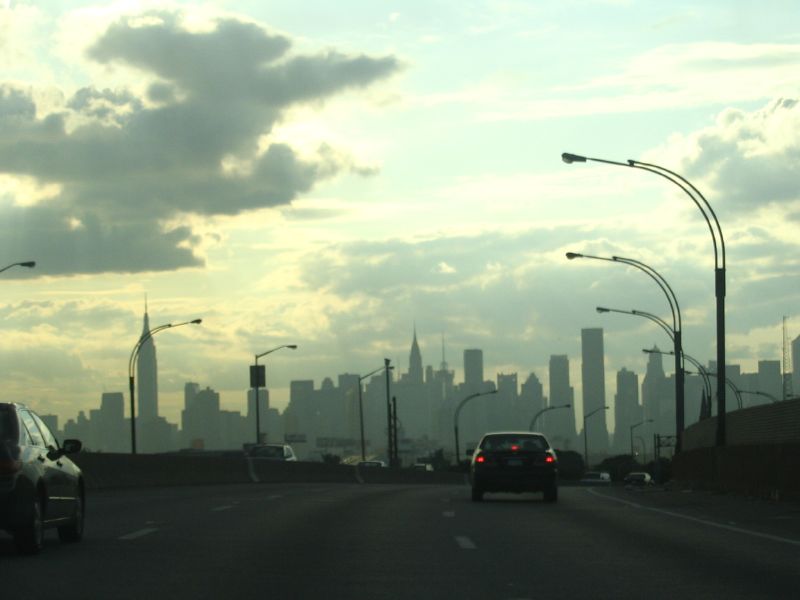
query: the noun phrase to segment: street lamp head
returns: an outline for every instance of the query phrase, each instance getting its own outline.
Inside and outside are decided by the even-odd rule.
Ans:
[[[599,313],[605,313],[610,312],[610,309],[605,307],[598,307],[600,306],[596,307],[596,311]]]
[[[199,319],[195,319],[191,321],[190,320],[190,324],[200,324],[202,323],[202,319],[198,318]]]
[[[36,263],[35,261],[27,261],[23,262],[20,262],[19,265],[24,267],[31,268],[35,267]]]
[[[295,350],[299,347],[295,344],[291,344],[286,346],[287,348]]]
[[[570,153],[562,153],[561,157],[563,162],[568,163],[566,164],[571,164],[575,162],[587,162],[587,157]]]
[[[570,252],[566,252],[566,257],[568,260],[572,260],[576,258],[580,258],[584,256],[583,255],[579,253]]]
[[[569,404],[562,405],[564,406],[562,407],[571,408],[571,404],[567,403]]]

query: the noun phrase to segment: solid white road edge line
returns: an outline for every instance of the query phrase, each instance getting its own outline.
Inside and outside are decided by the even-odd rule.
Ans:
[[[632,502],[616,498],[599,493],[594,490],[585,490],[588,492],[599,497],[645,510],[709,526],[755,537],[789,544],[800,547],[800,540],[795,540],[742,528],[715,522],[670,511],[646,506]]]

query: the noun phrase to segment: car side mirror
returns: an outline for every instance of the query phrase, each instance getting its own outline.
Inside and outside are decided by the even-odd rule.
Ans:
[[[72,454],[80,452],[82,448],[82,441],[75,439],[68,439],[63,442],[61,450],[61,454]]]

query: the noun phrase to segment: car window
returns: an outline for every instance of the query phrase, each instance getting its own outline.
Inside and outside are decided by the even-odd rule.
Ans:
[[[253,449],[253,456],[259,457],[274,458],[284,458],[284,449],[280,446],[264,446]]]
[[[56,449],[60,448],[59,447],[58,441],[46,425],[39,416],[34,413],[30,413],[33,418],[36,422],[41,433],[43,437],[45,445],[49,448],[51,447]]]
[[[4,407],[0,407],[0,441],[9,441],[16,442],[17,438],[17,429],[16,420],[12,408],[8,406]]]
[[[523,435],[509,434],[507,435],[495,435],[486,437],[482,442],[480,448],[489,451],[506,451],[511,450],[534,451],[543,451],[548,448],[548,444],[542,436],[534,435]]]
[[[36,423],[31,414],[24,410],[20,410],[19,413],[21,420],[30,438],[31,445],[35,446],[46,447],[44,439]]]

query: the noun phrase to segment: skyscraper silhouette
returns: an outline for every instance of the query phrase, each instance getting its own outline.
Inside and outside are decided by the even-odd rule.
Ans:
[[[141,344],[138,354],[136,381],[138,397],[138,413],[137,417],[144,427],[148,421],[154,421],[158,416],[158,396],[156,351],[152,336]],[[146,304],[143,323],[142,338],[149,334],[150,328],[149,317]]]
[[[581,330],[582,348],[582,362],[581,366],[583,398],[583,417],[594,411],[600,410],[603,414],[594,414],[585,424],[587,430],[589,451],[594,454],[603,454],[608,452],[608,431],[605,412],[601,410],[606,404],[605,385],[603,328],[585,328]]]
[[[483,387],[483,354],[481,349],[466,349],[464,352],[464,380],[465,388],[471,393],[478,391]]]
[[[423,384],[423,367],[421,354],[417,340],[416,327],[414,327],[413,340],[411,348],[409,361],[408,382],[412,384]]]
[[[570,384],[569,367],[569,358],[565,355],[551,355],[549,365],[549,390],[550,394],[549,405],[556,406],[571,405],[570,409],[561,409],[549,411],[544,417],[542,431],[548,435],[552,444],[559,449],[573,449],[576,436],[574,405],[574,390]]]

